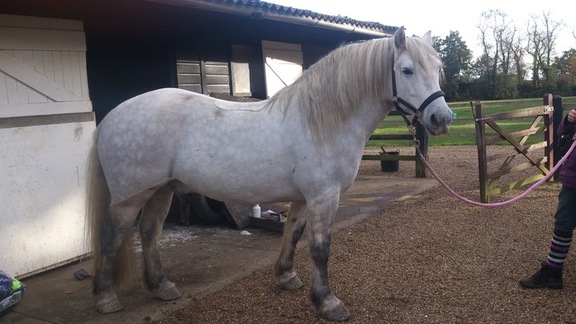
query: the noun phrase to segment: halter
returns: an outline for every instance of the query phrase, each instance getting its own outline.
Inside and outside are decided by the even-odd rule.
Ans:
[[[413,126],[417,122],[419,122],[419,118],[426,107],[432,102],[439,97],[444,97],[444,92],[440,90],[431,94],[431,95],[426,98],[419,108],[417,108],[405,100],[397,96],[396,80],[394,68],[394,55],[392,58],[392,76],[393,98],[393,102],[396,109],[401,115],[409,127]],[[413,119],[409,120],[406,116],[410,114],[401,108],[400,104],[407,108],[411,110],[414,115]]]

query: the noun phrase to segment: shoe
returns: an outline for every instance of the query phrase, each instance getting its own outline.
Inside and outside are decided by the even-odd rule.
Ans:
[[[534,289],[543,288],[558,289],[562,289],[563,287],[562,269],[557,269],[549,267],[546,262],[542,262],[542,265],[540,270],[531,276],[523,278],[519,281],[520,285],[526,288]]]

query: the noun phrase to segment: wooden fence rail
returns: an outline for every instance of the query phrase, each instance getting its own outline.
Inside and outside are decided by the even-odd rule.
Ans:
[[[537,181],[547,175],[554,166],[554,133],[553,116],[554,112],[553,97],[550,93],[543,97],[543,105],[494,114],[488,116],[484,114],[484,105],[479,102],[474,103],[472,107],[475,115],[476,139],[478,154],[479,181],[480,187],[480,200],[485,203],[489,202],[490,197]],[[506,120],[529,120],[534,118],[527,129],[507,133],[498,123]],[[499,183],[502,177],[508,174],[524,171],[534,167],[537,173],[520,180],[504,184]],[[512,146],[512,152],[487,156],[487,146],[495,144],[504,141]],[[543,134],[543,140],[527,146],[527,142],[531,135]],[[497,170],[489,173],[488,168],[489,162],[502,162]],[[512,165],[512,161],[518,156],[525,158],[527,162]],[[495,135],[488,136],[486,132],[486,125],[496,131]],[[543,157],[535,157],[533,153],[543,149]]]
[[[559,159],[556,148],[557,142],[556,131],[563,117],[563,102],[561,97],[548,94],[543,97],[543,105],[487,115],[484,112],[485,108],[498,106],[497,103],[489,102],[485,104],[479,102],[469,103],[472,107],[474,117],[470,119],[459,119],[458,122],[475,123],[475,133],[465,134],[471,136],[475,136],[478,150],[479,181],[481,201],[485,203],[489,202],[489,197],[535,182],[547,175]],[[416,177],[424,179],[427,175],[427,170],[414,149],[414,154],[404,155],[391,155],[387,154],[371,155],[363,155],[363,160],[398,161],[415,161],[416,167]],[[400,140],[413,141],[413,136],[407,132],[403,134],[372,135],[369,140]],[[420,143],[420,149],[428,160],[428,137],[425,130],[421,127],[416,129],[416,136]],[[506,175],[525,171],[534,170],[534,174],[517,181],[505,184],[500,184]],[[511,146],[512,152],[499,153],[487,155],[487,146],[496,145],[502,146],[502,141]],[[528,125],[525,129],[507,132],[503,129],[505,122],[516,120]],[[527,145],[528,139],[532,136],[542,136],[542,141],[532,139]],[[512,164],[516,156],[520,159],[525,159],[524,163]],[[488,165],[492,170],[497,162],[501,162],[496,171],[488,172]],[[566,103],[572,105],[576,105],[575,99],[569,97]],[[557,181],[558,172],[553,176]],[[487,133],[487,127],[491,129]]]

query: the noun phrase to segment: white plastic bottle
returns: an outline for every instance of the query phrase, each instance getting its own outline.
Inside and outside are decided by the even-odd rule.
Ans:
[[[255,204],[257,205],[254,205],[253,210],[253,217],[257,218],[261,218],[261,206],[260,208],[259,204]]]

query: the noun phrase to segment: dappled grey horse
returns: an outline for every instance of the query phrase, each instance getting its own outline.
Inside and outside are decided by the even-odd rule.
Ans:
[[[113,286],[122,280],[122,273],[129,273],[132,236],[131,231],[140,212],[139,228],[143,247],[144,277],[148,288],[161,300],[171,300],[181,297],[181,293],[165,276],[156,245],[174,193],[197,193],[223,202],[238,203],[291,202],[275,273],[281,287],[290,291],[303,286],[293,267],[295,248],[302,234],[307,232],[312,262],[311,302],[316,311],[329,320],[346,320],[351,314],[330,289],[328,273],[331,233],[341,194],[353,184],[358,171],[366,141],[388,113],[396,107],[411,118],[415,116],[432,135],[447,133],[452,114],[439,87],[442,63],[432,46],[430,32],[420,38],[407,36],[401,27],[393,37],[350,44],[337,49],[306,70],[298,80],[266,101],[243,103],[229,102],[178,89],[162,89],[145,93],[123,102],[106,116],[97,129],[88,180],[88,208],[95,261],[94,291],[99,311],[105,314],[123,309]]]

